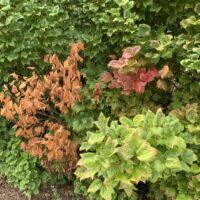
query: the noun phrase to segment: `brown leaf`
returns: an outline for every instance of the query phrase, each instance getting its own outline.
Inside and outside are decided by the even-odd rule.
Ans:
[[[165,78],[169,78],[173,76],[173,75],[168,65],[167,64],[163,66],[163,67],[159,72],[160,75],[162,79]]]
[[[167,85],[165,81],[160,79],[157,81],[157,88],[161,89],[165,91],[167,90]]]
[[[98,104],[101,94],[102,96],[102,91],[99,83],[96,83],[93,91],[92,97]]]
[[[16,94],[18,91],[17,87],[14,85],[13,84],[11,91],[12,93]]]
[[[21,90],[25,88],[26,86],[26,82],[21,82],[23,83],[19,86],[19,90]]]

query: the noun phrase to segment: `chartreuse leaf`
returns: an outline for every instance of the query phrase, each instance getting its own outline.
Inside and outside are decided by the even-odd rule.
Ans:
[[[92,145],[87,142],[83,142],[80,147],[81,152],[82,150],[86,150],[86,151],[90,149]]]
[[[194,177],[195,174],[199,174],[200,171],[197,158],[198,148],[192,149],[198,139],[198,132],[195,132],[195,137],[185,129],[189,124],[195,126],[198,122],[193,123],[185,118],[185,122],[180,121],[175,117],[164,115],[160,109],[156,114],[150,111],[143,115],[136,115],[132,122],[128,118],[122,117],[120,122],[114,121],[109,127],[107,123],[107,133],[104,138],[90,147],[91,151],[87,150],[82,154],[79,163],[81,166],[77,169],[76,174],[80,179],[88,179],[92,189],[88,189],[89,196],[97,200],[97,196],[104,199],[135,199],[135,184],[142,182],[149,182],[150,190],[149,197],[156,198],[159,200],[166,198],[176,198],[179,194],[179,198],[181,198],[182,191],[188,191],[188,198],[190,198],[189,192],[198,191],[200,187],[198,177]],[[96,132],[90,132],[87,142],[89,141],[92,134],[99,134]],[[153,190],[158,191],[158,195],[151,194]],[[199,200],[196,195],[194,200]],[[182,175],[190,172],[185,176]]]
[[[132,197],[131,196],[134,191],[135,189],[136,191],[136,188],[130,181],[126,182],[121,181],[120,184],[119,188],[124,190],[128,197]]]
[[[109,123],[109,118],[106,118],[104,114],[102,112],[99,116],[97,123],[96,121],[95,123],[99,130],[103,132],[105,135],[107,131],[108,121]]]
[[[113,140],[110,138],[109,137],[105,143],[105,144],[104,148],[100,151],[100,154],[104,155],[106,157],[110,157],[117,152],[117,148],[116,147],[118,144],[118,140],[116,139]]]
[[[194,199],[190,196],[186,194],[181,193],[180,195],[179,193],[176,199],[177,200],[192,200]]]
[[[164,162],[160,161],[162,160],[155,159],[157,160],[154,160],[152,165],[153,165],[154,170],[159,173],[165,169],[165,165]]]
[[[88,189],[88,192],[95,193],[99,190],[100,190],[101,186],[102,188],[102,183],[100,179],[95,179],[90,185]]]
[[[105,134],[101,132],[99,133],[91,133],[88,140],[88,143],[91,145],[102,142],[104,140],[105,136]]]
[[[195,153],[194,155],[194,153],[191,149],[187,149],[181,154],[181,158],[187,163],[191,165],[192,165],[193,162],[197,160],[197,157]]]
[[[152,173],[151,174],[151,169],[147,166],[143,165],[139,165],[139,164],[135,166],[134,167],[134,168],[131,174],[130,180],[134,182],[135,183],[139,183],[139,182],[144,180],[144,181],[150,177]]]
[[[121,117],[120,119],[120,123],[123,125],[125,125],[131,127],[132,127],[133,122],[132,121],[131,119],[125,117]]]
[[[79,167],[76,171],[75,173],[77,177],[78,176],[80,179],[81,180],[83,180],[89,178],[93,178],[95,174],[99,171],[100,166],[94,163],[93,164],[89,163],[91,164],[87,164],[87,168],[83,167]]]
[[[181,168],[181,163],[179,159],[177,158],[167,158],[165,164],[167,168],[172,169],[181,169],[182,167]]]
[[[100,194],[103,199],[108,200],[112,200],[112,195],[114,192],[114,190],[112,186],[108,185],[103,185],[100,190]]]
[[[153,147],[151,147],[149,143],[147,143],[144,139],[139,147],[136,152],[137,156],[137,158],[141,161],[150,161],[154,159],[157,153],[157,149]]]
[[[145,119],[145,116],[141,114],[136,115],[133,119],[133,126],[135,127],[139,126],[143,124]]]
[[[81,154],[81,158],[78,162],[77,164],[80,165],[85,165],[89,163],[94,163],[96,161],[95,157],[96,159],[96,154],[94,153],[83,153],[85,154]]]
[[[130,146],[125,144],[125,145],[122,146],[117,148],[118,154],[120,157],[121,158],[125,160],[127,160],[131,159],[134,155],[134,149]]]
[[[162,135],[163,131],[164,130],[160,127],[154,127],[150,128],[150,129],[152,136],[154,136],[158,137]]]
[[[192,123],[194,123],[198,121],[199,117],[197,111],[197,110],[190,108],[192,109],[188,109],[186,112],[186,119]]]

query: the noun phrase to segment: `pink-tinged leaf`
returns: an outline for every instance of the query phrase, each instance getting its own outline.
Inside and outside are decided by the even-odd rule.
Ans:
[[[133,83],[136,79],[135,74],[131,73],[130,73],[126,75],[121,75],[118,79],[117,81],[120,82],[123,87],[123,89],[129,91],[127,90],[132,90],[132,85]]]
[[[114,78],[117,79],[120,77],[119,71],[116,69],[114,69],[113,72]]]
[[[113,54],[111,55],[108,56],[108,57],[113,60],[117,60],[117,56]]]
[[[135,82],[133,86],[133,90],[137,93],[140,94],[144,93],[146,84],[145,82],[139,81],[140,82]]]
[[[116,81],[117,80],[112,80],[110,84],[109,83],[108,88],[112,89],[115,88],[122,88],[121,84]]]
[[[101,74],[101,78],[100,76],[102,82],[106,83],[110,82],[113,78],[111,74],[111,73],[105,71]]]
[[[120,69],[126,66],[127,66],[128,62],[128,61],[122,58],[121,58],[117,60],[112,60],[109,62],[107,66],[115,69]]]
[[[133,57],[137,54],[138,54],[141,49],[141,46],[138,45],[138,46],[124,48],[123,51],[122,58],[127,59],[129,59]]]
[[[139,77],[140,80],[145,82],[149,82],[153,80],[154,78],[159,77],[159,73],[158,72],[155,68],[147,72],[143,71],[140,72]]]

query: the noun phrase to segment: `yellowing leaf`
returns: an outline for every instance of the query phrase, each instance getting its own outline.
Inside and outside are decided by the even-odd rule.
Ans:
[[[149,144],[144,140],[141,144],[136,153],[137,154],[137,158],[141,161],[150,161],[154,159],[156,154],[157,154],[157,149],[153,147],[149,146],[151,145]]]
[[[158,88],[165,91],[167,90],[167,85],[165,81],[160,79],[157,81],[157,88]]]
[[[168,65],[167,64],[163,66],[163,67],[159,72],[160,75],[162,79],[165,78],[169,78],[173,76],[173,75]]]
[[[88,189],[88,192],[94,193],[98,191],[98,189],[99,191],[102,186],[102,183],[100,179],[95,179],[90,185]]]
[[[101,197],[106,200],[112,200],[112,195],[114,192],[114,188],[113,190],[112,186],[108,185],[103,185],[101,188],[100,193]]]

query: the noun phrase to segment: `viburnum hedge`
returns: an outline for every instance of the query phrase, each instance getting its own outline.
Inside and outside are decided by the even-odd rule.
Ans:
[[[36,192],[41,183],[51,181],[45,177],[47,172],[61,177],[75,181],[76,192],[86,195],[90,199],[140,199],[144,198],[157,200],[162,199],[184,200],[200,198],[199,134],[200,130],[199,106],[200,100],[200,3],[196,0],[178,0],[170,1],[146,0],[142,1],[134,0],[54,0],[50,1],[0,0],[0,92],[0,103],[2,119],[0,121],[0,147],[2,151],[0,155],[0,165],[8,169],[1,172],[28,194]],[[13,160],[16,154],[19,161],[26,164],[18,167],[21,171],[25,169],[27,176],[23,179],[10,169],[18,163]],[[38,174],[35,184],[31,178],[34,174]],[[15,131],[16,135],[8,134],[6,130]],[[32,186],[28,185],[29,179]]]

